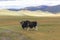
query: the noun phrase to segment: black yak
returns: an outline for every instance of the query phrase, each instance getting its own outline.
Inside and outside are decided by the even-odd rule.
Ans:
[[[37,30],[37,22],[35,21],[31,21],[27,20],[25,21],[21,21],[20,23],[23,29],[28,29],[26,30],[30,29],[35,28],[33,29]]]

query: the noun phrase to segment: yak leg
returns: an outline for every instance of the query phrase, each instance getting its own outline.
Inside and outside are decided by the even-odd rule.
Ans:
[[[36,32],[38,29],[37,25],[35,28]]]

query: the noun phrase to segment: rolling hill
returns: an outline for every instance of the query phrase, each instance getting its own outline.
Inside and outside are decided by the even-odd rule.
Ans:
[[[27,10],[15,11],[4,10],[0,10],[0,16],[29,16],[42,17],[53,17],[60,16],[60,13],[55,14],[47,12],[39,11],[29,11]]]
[[[2,10],[0,10],[0,16],[24,16],[23,12],[21,12],[11,11],[4,9]]]

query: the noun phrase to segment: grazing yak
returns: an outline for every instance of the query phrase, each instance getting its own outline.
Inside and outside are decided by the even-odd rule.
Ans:
[[[31,21],[27,20],[25,21],[21,21],[20,23],[23,29],[27,29],[28,30],[34,28],[36,31],[37,29],[37,22],[35,21]]]

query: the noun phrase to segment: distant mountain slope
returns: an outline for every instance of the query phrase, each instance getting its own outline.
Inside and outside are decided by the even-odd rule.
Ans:
[[[24,10],[35,11],[39,10],[44,12],[45,11],[53,13],[59,13],[60,11],[60,5],[52,6],[40,5],[42,6],[37,6],[33,7],[35,6],[30,7],[26,7],[22,9],[18,8],[20,9],[8,9],[12,11],[17,11]]]
[[[60,11],[60,5],[52,6],[48,6],[42,5],[44,6],[40,6],[32,7],[28,7],[24,8],[24,10],[35,11],[39,10],[43,11],[47,11],[53,13],[59,13]]]
[[[7,10],[14,11],[20,11],[20,9],[14,9],[12,8]]]
[[[24,10],[35,11],[40,10],[44,10],[49,7],[47,6],[42,5],[42,6],[31,7],[27,7],[22,10]]]

